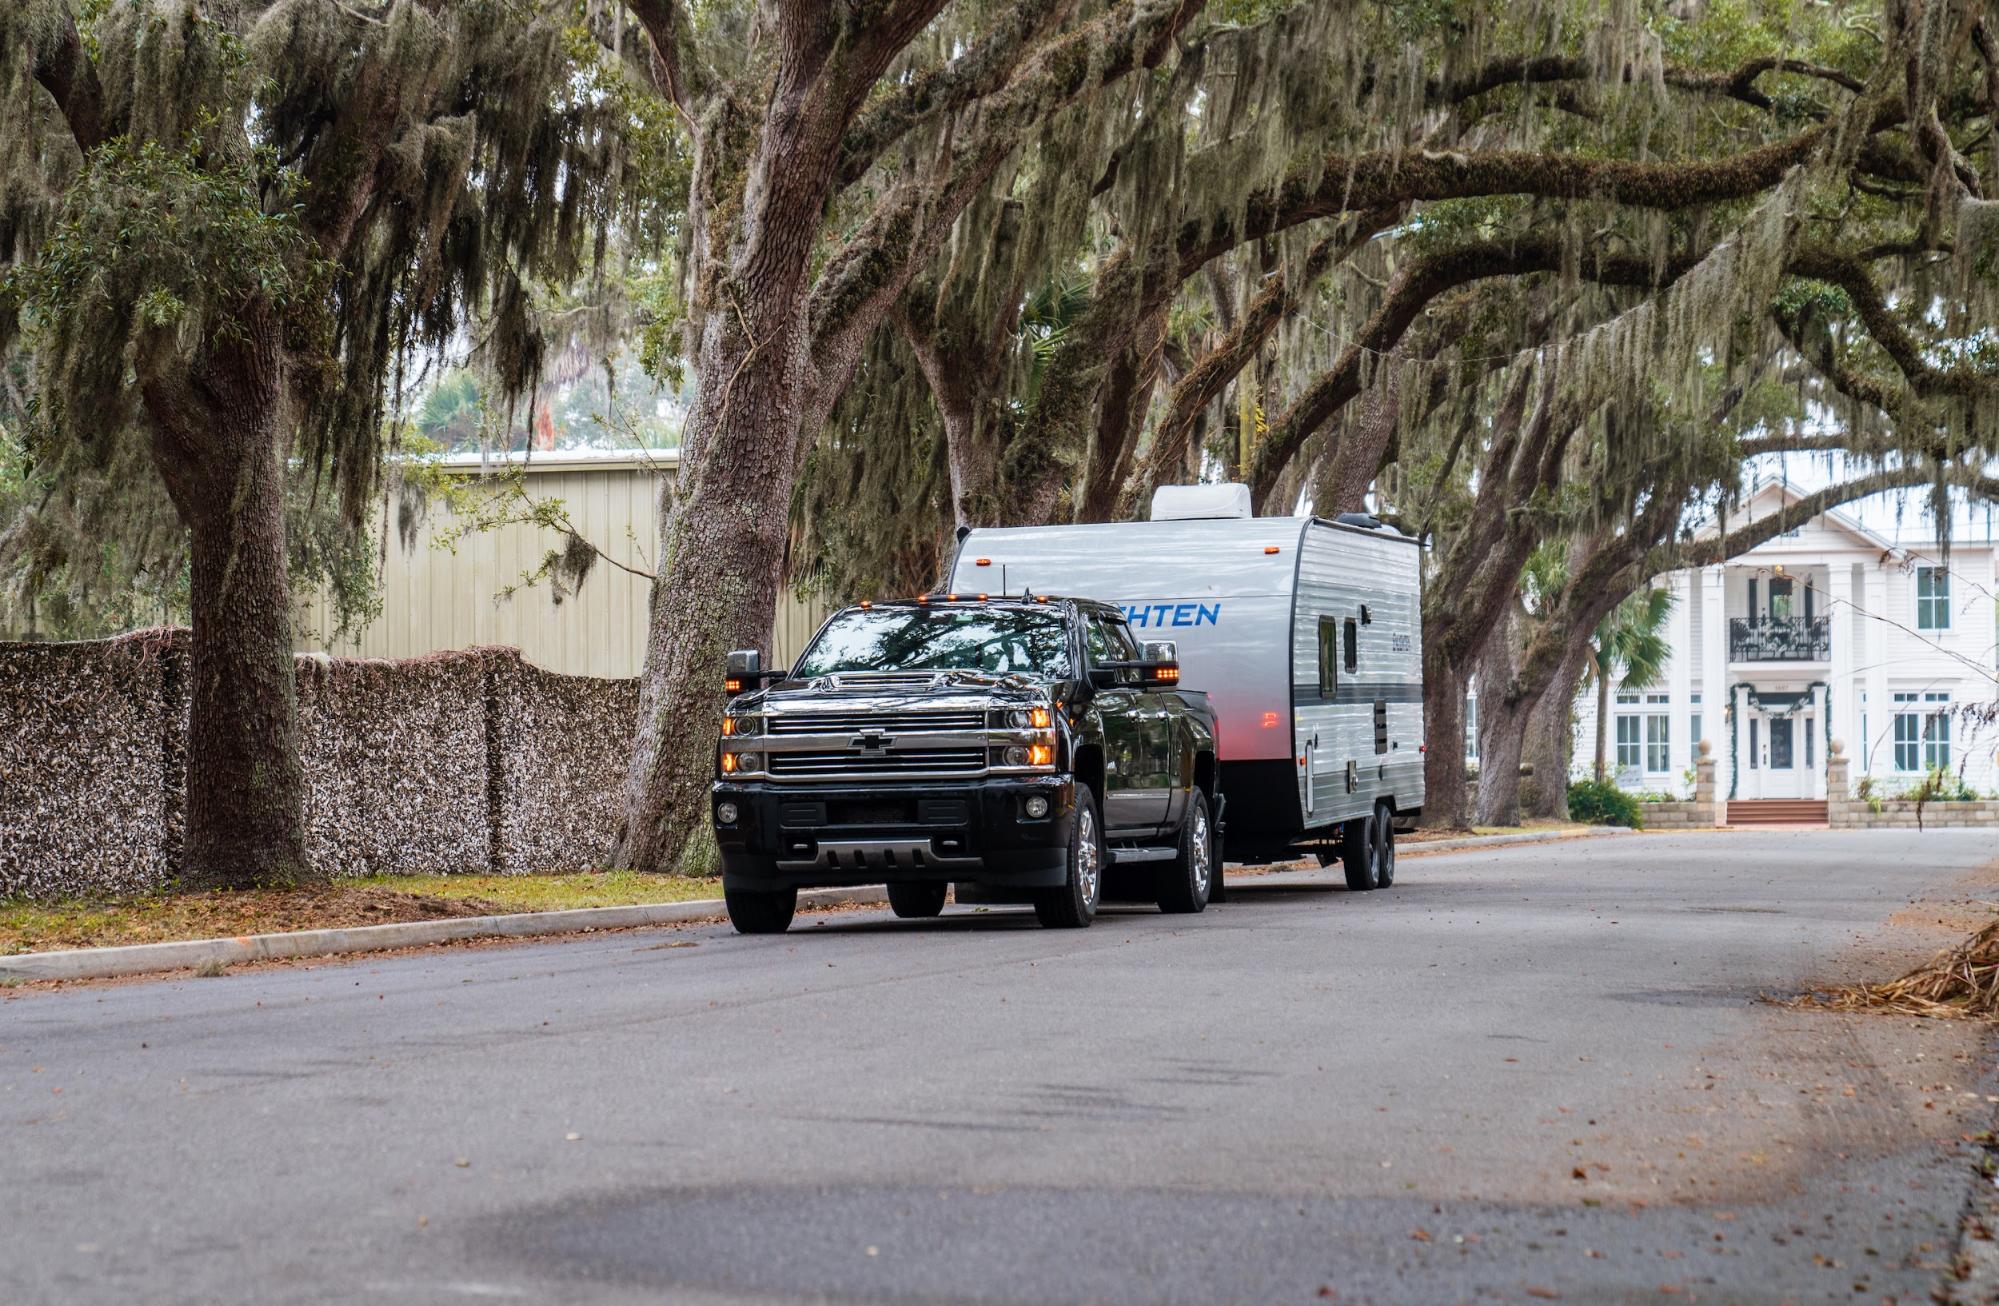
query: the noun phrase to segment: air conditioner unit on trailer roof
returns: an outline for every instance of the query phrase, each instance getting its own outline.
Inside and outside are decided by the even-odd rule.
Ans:
[[[1156,489],[1151,504],[1150,516],[1153,521],[1203,519],[1246,519],[1253,516],[1249,486],[1241,483],[1160,486]]]

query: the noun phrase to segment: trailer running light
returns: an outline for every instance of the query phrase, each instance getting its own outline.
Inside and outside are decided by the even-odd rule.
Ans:
[[[1265,546],[1263,551],[1267,555],[1275,555],[1280,553],[1280,547],[1275,545]]]
[[[1298,765],[1303,766],[1307,765],[1307,757],[1304,755],[1300,755],[1297,759]]]
[[[987,567],[992,565],[992,559],[985,557],[975,558],[975,565],[979,567]]]
[[[1261,723],[1263,729],[1276,728],[1279,724],[1279,714],[1275,712],[1265,712],[1262,716]]]

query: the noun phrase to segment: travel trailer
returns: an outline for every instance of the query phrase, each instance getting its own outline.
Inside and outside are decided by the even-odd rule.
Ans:
[[[956,592],[1049,593],[1095,597],[1122,607],[1136,639],[1175,641],[1186,686],[1206,691],[1215,709],[1229,857],[1244,861],[1276,860],[1304,849],[1343,852],[1350,880],[1365,873],[1369,850],[1388,859],[1383,880],[1392,875],[1392,830],[1412,824],[1425,799],[1419,542],[1369,517],[1352,513],[1338,519],[1252,516],[1244,485],[1161,487],[1147,522],[966,530],[962,534],[946,587]]]

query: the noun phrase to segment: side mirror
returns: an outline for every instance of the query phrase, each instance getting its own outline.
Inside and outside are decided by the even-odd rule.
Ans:
[[[762,676],[760,652],[756,650],[737,650],[729,653],[726,660],[724,687],[726,695],[733,697],[759,684]]]
[[[1144,660],[1142,670],[1144,684],[1149,688],[1176,687],[1181,677],[1176,645],[1173,641],[1148,642],[1144,648]]]

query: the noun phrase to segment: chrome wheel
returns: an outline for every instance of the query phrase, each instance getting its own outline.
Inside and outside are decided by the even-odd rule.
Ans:
[[[1102,852],[1098,841],[1093,809],[1085,805],[1078,813],[1078,834],[1077,873],[1083,901],[1090,910],[1094,910],[1100,894]]]
[[[1190,850],[1194,888],[1197,897],[1205,898],[1209,892],[1211,872],[1211,845],[1207,812],[1204,803],[1197,807],[1193,814],[1192,843]]]

